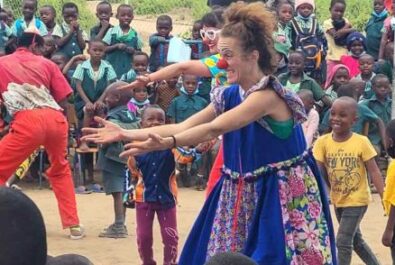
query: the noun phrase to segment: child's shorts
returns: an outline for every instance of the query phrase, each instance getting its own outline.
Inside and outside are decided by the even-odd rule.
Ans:
[[[125,175],[124,171],[122,175],[121,175],[116,172],[104,170],[102,172],[104,192],[108,195],[112,194],[110,193],[125,192]]]

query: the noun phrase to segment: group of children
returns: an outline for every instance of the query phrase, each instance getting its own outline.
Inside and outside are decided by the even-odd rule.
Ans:
[[[393,22],[395,9],[386,9],[387,0],[372,0],[372,14],[366,24],[364,33],[358,32],[344,16],[347,4],[346,0],[331,0],[329,9],[332,16],[320,25],[314,13],[315,5],[314,0],[296,0],[295,3],[288,1],[278,1],[275,11],[278,18],[278,27],[273,36],[279,66],[276,74],[283,85],[298,94],[304,104],[308,119],[303,125],[307,145],[312,148],[322,174],[330,191],[330,199],[335,209],[335,216],[339,223],[336,240],[339,264],[351,264],[353,249],[365,264],[380,264],[376,257],[363,238],[359,227],[371,199],[371,188],[376,190],[383,199],[385,212],[390,217],[382,239],[384,245],[391,247],[394,265],[395,261],[394,229],[395,221],[394,205],[395,201],[393,162],[388,166],[389,157],[394,155],[394,123],[391,119],[392,95],[391,84],[392,80],[394,29]],[[386,186],[384,193],[384,179]]]
[[[17,39],[27,29],[34,27],[43,38],[44,44],[41,51],[42,55],[56,64],[65,76],[74,90],[74,94],[69,100],[73,105],[79,128],[95,126],[94,116],[99,116],[126,129],[139,129],[169,123],[179,123],[206,107],[208,103],[208,93],[206,88],[201,94],[198,87],[212,83],[209,79],[191,75],[177,76],[141,87],[136,88],[132,93],[119,88],[133,81],[139,76],[155,71],[167,65],[167,55],[172,28],[171,16],[164,15],[157,17],[157,32],[149,37],[150,55],[142,51],[143,42],[138,32],[131,26],[133,18],[133,8],[126,4],[118,5],[115,16],[119,22],[116,26],[110,24],[110,19],[113,15],[112,6],[108,1],[103,1],[98,4],[96,10],[98,24],[91,29],[90,36],[80,27],[78,6],[72,2],[64,4],[62,8],[62,23],[57,23],[55,7],[47,4],[38,9],[37,0],[22,0],[23,17],[12,22],[12,15],[4,9],[0,11],[0,33],[2,37],[0,41],[0,49],[3,55],[14,52]],[[204,148],[188,146],[168,151],[152,153],[132,158],[128,161],[118,158],[123,149],[123,142],[101,146],[99,151],[98,166],[102,173],[102,180],[105,193],[113,196],[115,221],[100,233],[98,237],[122,238],[127,236],[128,232],[125,224],[126,206],[136,208],[137,222],[137,237],[140,256],[144,264],[153,264],[152,241],[152,223],[156,212],[161,226],[165,253],[164,258],[165,264],[176,264],[178,239],[176,223],[176,164],[179,174],[178,183],[187,186],[197,185],[198,190],[203,190],[208,176],[207,164],[203,162],[208,149],[206,144]],[[198,20],[192,27],[192,51],[191,59],[200,59],[208,48],[201,42],[200,29],[204,26]],[[0,101],[1,114],[0,123],[0,138],[8,132],[9,121]],[[125,184],[127,163],[129,167],[133,195],[125,196]],[[90,148],[86,142],[80,141],[79,152],[89,152]],[[88,170],[88,181],[93,179],[93,170]]]
[[[389,220],[382,241],[387,246],[392,246],[395,217],[395,193],[391,187],[395,184],[394,163],[387,165],[387,155],[395,156],[395,124],[391,119],[391,91],[394,37],[392,21],[395,10],[387,10],[385,0],[373,0],[371,19],[367,21],[364,34],[358,32],[344,16],[347,4],[345,0],[331,0],[330,9],[331,17],[321,26],[314,13],[315,5],[314,0],[282,0],[276,6],[278,25],[273,37],[278,63],[277,76],[281,83],[298,94],[304,103],[308,118],[303,127],[308,147],[312,147],[316,159],[330,189],[330,198],[340,225],[337,237],[338,256],[340,264],[350,264],[352,249],[368,264],[379,264],[377,259],[363,239],[359,226],[370,200],[370,186],[372,182],[378,193],[383,196],[383,176],[388,169],[384,204]],[[56,10],[50,5],[41,6],[37,16],[37,0],[23,0],[22,5],[23,17],[14,21],[11,12],[0,10],[0,50],[2,54],[13,52],[16,38],[26,29],[35,26],[44,38],[43,56],[51,60],[60,68],[74,90],[73,103],[80,128],[96,125],[93,116],[100,116],[126,129],[146,128],[167,123],[179,123],[208,106],[209,95],[204,89],[212,80],[191,75],[177,76],[138,88],[131,93],[120,88],[138,77],[168,65],[167,55],[172,28],[172,18],[165,14],[157,18],[157,32],[149,37],[150,55],[142,51],[143,42],[139,34],[131,25],[133,18],[133,7],[125,4],[118,5],[115,15],[119,22],[115,27],[109,23],[113,13],[111,4],[106,1],[99,2],[96,9],[98,24],[90,30],[90,36],[80,27],[78,6],[73,3],[64,4],[62,10],[63,22],[56,24]],[[160,223],[164,247],[164,264],[176,264],[178,237],[176,223],[176,186],[175,169],[179,172],[177,182],[186,186],[197,184],[199,189],[203,189],[209,166],[206,159],[207,143],[201,146],[190,146],[163,151],[154,152],[124,160],[119,158],[124,146],[120,142],[101,147],[98,164],[102,172],[104,190],[114,198],[114,223],[100,233],[100,237],[122,238],[128,236],[125,224],[126,205],[136,208],[138,248],[143,264],[153,264],[152,239],[152,223],[156,212]],[[133,201],[128,200],[125,205],[125,169],[127,165],[130,172],[130,186],[134,187]],[[207,49],[201,42],[192,44],[192,59],[200,59]],[[204,26],[197,20],[192,27],[192,40],[201,41],[200,30]],[[0,139],[7,131],[8,119],[0,119]],[[81,142],[79,148],[83,151],[89,150],[87,143]],[[88,60],[83,53],[88,42]],[[392,252],[395,259],[395,244]]]

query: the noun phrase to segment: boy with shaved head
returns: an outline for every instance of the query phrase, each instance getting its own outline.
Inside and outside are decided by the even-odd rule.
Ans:
[[[102,170],[104,190],[107,195],[112,195],[114,203],[114,213],[115,219],[113,224],[103,230],[99,235],[99,237],[115,238],[122,238],[127,237],[127,230],[125,224],[125,209],[123,203],[124,182],[126,169],[126,159],[119,158],[119,154],[123,151],[124,147],[123,142],[117,142],[107,145],[103,145],[100,151],[98,164]],[[112,84],[106,88],[104,100],[108,110],[106,119],[116,124],[125,129],[134,129],[139,127],[139,120],[128,110],[127,105],[132,96],[131,91],[117,89],[127,84],[126,82],[119,81]]]
[[[374,159],[377,154],[367,137],[352,132],[351,128],[357,119],[357,102],[353,98],[345,96],[335,100],[330,111],[329,121],[332,128],[332,132],[322,136],[316,141],[313,150],[318,165],[330,189],[330,197],[335,209],[336,217],[339,223],[339,227],[337,235],[336,242],[338,253],[339,264],[351,264],[352,253],[353,249],[366,264],[380,264],[370,248],[363,239],[360,229],[360,223],[366,211],[371,198],[367,174],[369,173],[375,186],[381,197],[383,192],[383,183],[380,171]]]

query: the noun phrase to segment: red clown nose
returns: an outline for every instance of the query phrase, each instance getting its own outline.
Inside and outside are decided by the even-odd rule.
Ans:
[[[222,58],[217,62],[216,66],[220,69],[227,69],[229,65],[228,64],[226,60]]]

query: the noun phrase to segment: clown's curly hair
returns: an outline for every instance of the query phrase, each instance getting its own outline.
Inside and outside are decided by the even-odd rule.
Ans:
[[[250,52],[256,50],[259,52],[259,56],[258,65],[265,74],[272,74],[276,68],[276,60],[272,34],[276,26],[276,20],[272,12],[269,11],[263,3],[257,2],[248,4],[240,2],[238,2],[231,5],[226,9],[224,14],[225,24],[221,32],[221,36],[226,37],[230,37],[238,39],[241,44],[242,49],[246,52]]]

